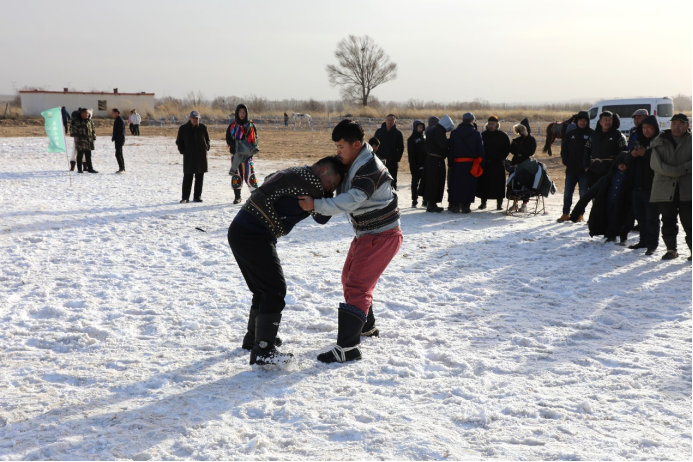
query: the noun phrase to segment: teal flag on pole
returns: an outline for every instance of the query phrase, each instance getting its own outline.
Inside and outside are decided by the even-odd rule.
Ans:
[[[59,153],[66,152],[65,139],[63,129],[61,109],[60,107],[44,111],[40,114],[45,118],[45,128],[49,141],[47,152],[50,153]]]

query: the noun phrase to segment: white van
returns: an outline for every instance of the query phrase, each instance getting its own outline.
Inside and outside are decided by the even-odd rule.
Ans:
[[[674,113],[673,100],[669,97],[661,98],[644,98],[624,99],[606,100],[596,103],[593,107],[589,109],[590,127],[596,129],[599,115],[606,110],[619,115],[620,119],[620,130],[628,137],[630,130],[633,126],[632,114],[639,109],[646,109],[650,115],[657,116],[661,129],[666,129],[670,128],[670,120]]]

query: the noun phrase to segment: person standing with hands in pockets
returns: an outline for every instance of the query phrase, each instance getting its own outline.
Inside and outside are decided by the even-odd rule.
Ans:
[[[188,203],[193,183],[193,177],[195,180],[195,185],[193,202],[203,202],[201,197],[204,178],[204,173],[208,171],[207,153],[210,148],[210,140],[206,125],[200,123],[200,115],[198,111],[192,111],[188,122],[180,127],[176,141],[179,152],[183,155],[183,160],[184,176],[182,188],[182,198],[180,203]]]

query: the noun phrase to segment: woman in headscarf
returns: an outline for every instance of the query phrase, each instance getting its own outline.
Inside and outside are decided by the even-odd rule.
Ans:
[[[238,170],[234,172],[234,158],[236,154],[237,147],[237,143],[244,143],[252,148],[256,149],[258,144],[257,131],[255,126],[249,118],[247,106],[243,104],[239,104],[236,108],[234,116],[234,120],[229,126],[226,133],[226,139],[232,155],[232,167],[229,173],[232,177],[232,186],[234,193],[234,204],[239,204],[241,201],[241,190],[244,181],[248,186],[250,192],[254,191],[258,186],[257,180],[255,175],[253,157],[251,156],[244,159],[238,163]]]

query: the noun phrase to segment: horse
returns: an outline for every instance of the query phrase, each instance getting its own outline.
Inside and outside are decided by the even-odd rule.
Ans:
[[[577,113],[568,119],[562,122],[554,122],[549,124],[546,129],[546,141],[544,146],[541,152],[548,153],[549,156],[552,156],[552,151],[551,147],[556,139],[563,139],[570,124],[572,124],[577,116]]]
[[[291,117],[293,118],[294,122],[295,123],[297,119],[299,123],[299,127],[301,125],[303,121],[305,121],[309,123],[312,121],[312,117],[308,114],[297,113],[293,112]]]

